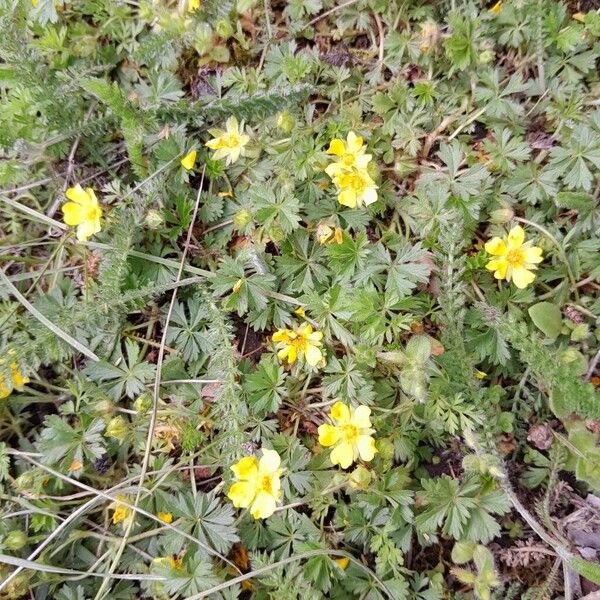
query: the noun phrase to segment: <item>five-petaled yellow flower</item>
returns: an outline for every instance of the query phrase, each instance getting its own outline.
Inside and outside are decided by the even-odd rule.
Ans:
[[[353,132],[349,132],[346,141],[338,138],[331,141],[327,153],[337,157],[334,161],[326,167],[325,171],[331,178],[338,191],[338,200],[340,204],[353,208],[363,204],[368,205],[377,201],[377,186],[368,172],[367,167],[372,158],[371,154],[365,154],[364,140]]]
[[[278,350],[277,356],[281,360],[292,364],[299,358],[303,357],[309,365],[316,366],[322,361],[323,357],[321,349],[323,332],[313,331],[312,325],[304,323],[294,330],[290,329],[281,329],[274,333],[271,340],[276,343]]]
[[[534,281],[536,275],[531,271],[537,269],[536,265],[543,260],[541,248],[534,246],[529,242],[524,243],[525,237],[525,232],[521,226],[514,226],[505,240],[495,236],[485,244],[485,251],[494,257],[487,263],[486,268],[493,272],[496,279],[512,280],[517,288],[522,289],[526,287]]]
[[[284,470],[280,468],[281,459],[276,451],[264,449],[260,461],[254,456],[243,457],[238,463],[230,467],[237,480],[231,487],[227,495],[236,508],[250,508],[251,515],[256,519],[263,519],[272,515],[275,511],[277,502],[281,499],[282,494],[280,476]]]
[[[336,138],[331,141],[327,153],[337,157],[336,162],[329,165],[326,169],[327,174],[333,177],[336,173],[345,168],[347,169],[352,168],[362,169],[366,168],[372,157],[371,155],[365,154],[365,150],[363,138],[351,131],[348,134],[346,141]]]
[[[69,201],[63,205],[62,210],[65,224],[72,226],[77,226],[77,237],[79,241],[84,241],[101,230],[101,220],[102,210],[93,189],[89,188],[83,189],[79,183],[76,186],[68,189],[65,194]]]
[[[196,161],[197,151],[194,149],[189,152],[185,157],[181,159],[180,163],[185,170],[189,171],[193,169]]]
[[[213,159],[218,160],[224,158],[226,159],[226,164],[229,165],[237,161],[239,157],[245,153],[245,145],[250,141],[250,136],[243,133],[243,124],[240,126],[235,116],[230,116],[226,122],[226,130],[216,129],[209,129],[209,132],[215,137],[204,144],[209,148],[214,150]]]
[[[123,522],[124,527],[129,520],[133,517],[133,511],[130,507],[120,503],[121,502],[113,502],[108,508],[113,510],[112,523],[116,524]],[[128,502],[128,498],[122,495],[116,495],[114,499],[124,502]]]
[[[338,464],[343,468],[347,468],[360,457],[363,461],[371,461],[377,451],[372,435],[376,431],[371,428],[370,413],[370,408],[362,405],[353,410],[342,402],[338,401],[333,406],[330,412],[330,417],[335,424],[322,424],[318,429],[319,443],[326,447],[334,446],[329,459],[334,465]]]
[[[11,372],[9,382],[4,377],[0,376],[0,399],[3,399],[9,396],[15,388],[20,391],[25,384],[29,382],[29,379],[21,373],[16,362],[9,363]],[[15,354],[14,350],[9,350],[9,354]],[[0,360],[0,364],[3,364],[4,360]]]

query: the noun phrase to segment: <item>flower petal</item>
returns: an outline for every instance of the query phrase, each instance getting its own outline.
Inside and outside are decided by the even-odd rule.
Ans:
[[[232,485],[227,494],[228,497],[236,508],[248,508],[252,503],[256,494],[256,487],[254,482],[246,481],[238,481]]]
[[[352,131],[350,131],[347,136],[347,152],[355,154],[362,148],[363,144],[363,138],[357,135]]]
[[[535,274],[523,267],[517,267],[512,270],[512,280],[517,288],[523,289],[533,282],[535,278]]]
[[[258,470],[260,474],[271,474],[275,473],[279,470],[281,459],[277,451],[268,449],[263,449],[263,454],[259,462]]]
[[[82,188],[80,184],[77,185],[66,190],[65,195],[68,199],[74,202],[86,205],[90,202],[89,194]]]
[[[80,224],[84,218],[85,214],[85,210],[83,206],[79,203],[73,202],[67,202],[62,206],[63,218],[65,224],[72,226]]]
[[[362,198],[364,203],[368,206],[369,205],[376,202],[378,197],[377,192],[377,188],[375,187],[370,187],[365,190],[365,191]]]
[[[354,425],[362,429],[371,427],[371,423],[370,419],[371,409],[366,406],[362,405],[357,407],[352,416],[351,421]]]
[[[183,168],[187,170],[192,170],[195,164],[197,154],[196,150],[191,150],[180,162]]]
[[[348,406],[342,402],[338,400],[332,407],[330,413],[330,417],[335,421],[341,424],[347,424],[350,420],[350,410]]]
[[[322,359],[322,353],[320,349],[316,346],[312,344],[308,343],[305,348],[305,358],[307,363],[311,366],[315,366],[319,364]]]
[[[521,247],[524,241],[525,237],[525,232],[523,228],[517,225],[510,230],[507,241],[508,249],[516,249]]]
[[[522,250],[524,259],[526,263],[535,264],[539,263],[543,261],[542,250],[540,247],[533,246],[529,247],[525,246]]]
[[[276,501],[275,497],[265,492],[260,492],[252,504],[251,511],[252,516],[256,519],[262,519],[267,518],[273,514],[276,508]]]
[[[355,208],[357,203],[357,197],[355,192],[351,189],[346,188],[340,191],[338,195],[338,202],[342,205],[347,206],[351,208]]]
[[[340,432],[338,428],[332,425],[328,424],[323,424],[319,426],[318,431],[319,436],[318,440],[321,445],[325,447],[329,447],[332,446],[338,442],[340,438]]]
[[[505,259],[498,259],[490,260],[486,265],[486,269],[494,272],[494,277],[497,279],[505,279],[506,277],[508,267],[508,263]]]
[[[365,461],[371,461],[377,451],[374,438],[369,435],[360,435],[358,438],[357,445],[360,458]]]
[[[344,141],[338,138],[336,138],[331,141],[328,149],[326,150],[327,154],[332,154],[338,156],[342,156],[346,151],[345,145]]]
[[[257,474],[258,470],[258,463],[256,457],[252,456],[248,456],[243,458],[235,464],[230,467],[231,470],[237,478],[242,480],[246,480],[254,478]]]
[[[485,246],[485,251],[489,254],[496,256],[504,256],[507,252],[507,247],[505,241],[498,237],[494,237],[486,243]]]
[[[85,241],[100,230],[99,226],[97,225],[96,221],[85,220],[78,225],[77,230],[77,237],[79,241]]]
[[[347,442],[342,442],[336,446],[332,451],[330,457],[331,462],[335,465],[338,464],[342,468],[347,468],[353,463],[354,459],[354,453],[353,448],[351,444]]]

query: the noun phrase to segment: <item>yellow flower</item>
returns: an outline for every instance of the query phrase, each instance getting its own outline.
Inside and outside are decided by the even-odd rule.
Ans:
[[[359,206],[373,204],[377,199],[377,191],[378,187],[370,176],[366,169],[352,169],[341,171],[333,177],[333,181],[338,190],[338,202],[343,205],[352,208]]]
[[[184,169],[189,171],[193,169],[196,161],[197,151],[192,149],[185,157],[181,159],[180,163]]]
[[[334,559],[334,562],[343,570],[345,570],[348,566],[349,562],[349,558],[345,557],[341,557],[341,558]]]
[[[201,0],[188,0],[187,7],[187,11],[190,13],[194,12],[200,9],[201,4]]]
[[[323,359],[322,353],[320,349],[323,333],[314,331],[310,324],[304,323],[294,330],[288,329],[281,329],[274,333],[271,340],[276,343],[278,350],[277,357],[283,361],[287,360],[288,364],[292,364],[299,358],[304,357],[307,363],[312,366],[318,365]]]
[[[83,189],[79,183],[75,187],[67,189],[65,195],[70,201],[63,205],[62,210],[65,224],[73,226],[77,226],[77,237],[79,241],[84,241],[101,230],[101,220],[102,210],[93,189],[89,188]]]
[[[489,10],[489,12],[496,15],[500,13],[502,9],[503,5],[503,0],[500,0],[494,4]]]
[[[163,567],[167,567],[174,570],[182,570],[182,559],[172,555],[170,556],[162,557],[158,557],[154,558],[152,562],[157,565]]]
[[[302,306],[301,306],[295,310],[294,313],[298,316],[302,318],[303,318],[306,316],[304,307]]]
[[[333,178],[341,169],[348,169],[353,168],[362,169],[366,168],[372,157],[371,155],[365,153],[365,149],[363,146],[363,138],[351,131],[348,134],[346,142],[338,138],[331,140],[327,153],[337,157],[336,161],[328,166],[325,170],[328,175]]]
[[[370,413],[370,408],[362,405],[353,410],[342,402],[338,401],[333,406],[330,412],[330,417],[335,424],[322,424],[318,429],[320,444],[326,447],[334,446],[330,456],[331,461],[334,465],[338,464],[343,468],[347,468],[360,457],[364,461],[371,461],[377,451],[372,435],[376,431],[371,428]]]
[[[480,379],[484,379],[487,377],[487,373],[483,371],[475,369],[475,378]]]
[[[543,261],[542,249],[531,245],[531,241],[524,244],[525,232],[521,226],[514,226],[505,240],[495,236],[485,244],[485,250],[494,257],[487,263],[486,268],[493,272],[496,279],[512,280],[517,288],[522,289],[534,281],[536,275],[531,271],[537,269],[537,264]]]
[[[216,151],[213,155],[213,159],[218,160],[224,158],[226,159],[226,164],[229,165],[237,161],[239,157],[245,153],[245,145],[250,141],[250,136],[243,134],[243,125],[240,127],[235,116],[230,116],[226,122],[226,131],[219,129],[210,129],[209,132],[215,137],[204,144],[209,148]]]
[[[157,515],[158,518],[165,523],[169,524],[173,522],[173,516],[171,513],[167,512],[159,512]]]
[[[283,471],[280,467],[280,457],[275,450],[263,450],[262,456],[259,461],[255,456],[245,457],[229,468],[233,471],[237,481],[231,487],[227,495],[236,508],[250,508],[251,515],[256,519],[263,519],[272,515],[275,511],[277,502],[281,499],[282,493],[281,489],[280,476]]]
[[[109,509],[113,510],[112,523],[117,524],[121,522],[125,525],[133,516],[133,510],[128,506],[123,505],[119,502],[113,502],[109,507]],[[124,502],[128,502],[128,498],[122,495],[116,495],[114,499]]]
[[[32,7],[36,7],[38,5],[39,1],[40,0],[31,0],[31,3]]]
[[[6,381],[4,377],[0,376],[0,399],[3,399],[9,396],[15,388],[21,392],[23,386],[30,381],[28,378],[21,373],[16,362],[12,362],[10,365],[11,374],[10,375],[10,381]],[[14,351],[9,351],[9,354],[14,354]],[[0,361],[1,365],[4,361]]]
[[[321,244],[333,244],[331,243],[341,244],[343,240],[343,233],[342,229],[326,222],[321,222],[317,225],[316,232],[317,241]]]

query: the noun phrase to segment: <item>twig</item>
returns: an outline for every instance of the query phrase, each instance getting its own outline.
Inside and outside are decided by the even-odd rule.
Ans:
[[[598,350],[598,351],[594,357],[591,362],[588,370],[584,379],[586,382],[590,380],[595,370],[597,365],[600,360],[600,350]]]

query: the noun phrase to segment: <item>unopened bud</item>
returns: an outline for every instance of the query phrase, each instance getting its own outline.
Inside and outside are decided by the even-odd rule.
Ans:
[[[109,423],[105,432],[107,436],[120,440],[124,439],[124,438],[127,433],[128,429],[128,425],[125,419],[121,416],[117,416],[112,419]]]
[[[277,126],[282,132],[286,133],[290,133],[294,127],[295,123],[294,118],[289,111],[283,111],[278,114],[277,119]]]
[[[147,212],[145,221],[147,226],[151,229],[158,229],[164,222],[163,217],[159,211],[152,209]]]
[[[15,530],[8,533],[4,539],[3,544],[5,548],[11,551],[17,551],[21,549],[26,545],[28,540],[28,536],[24,532],[20,530]]]
[[[233,219],[233,223],[236,229],[242,229],[253,219],[249,211],[245,209],[241,209],[234,215]]]
[[[490,222],[496,224],[505,224],[509,222],[513,219],[514,215],[514,211],[509,207],[502,207],[504,208],[497,209],[491,212],[490,218]]]
[[[355,489],[366,490],[371,482],[372,477],[370,471],[360,464],[356,469],[349,474],[348,481],[351,487]]]

